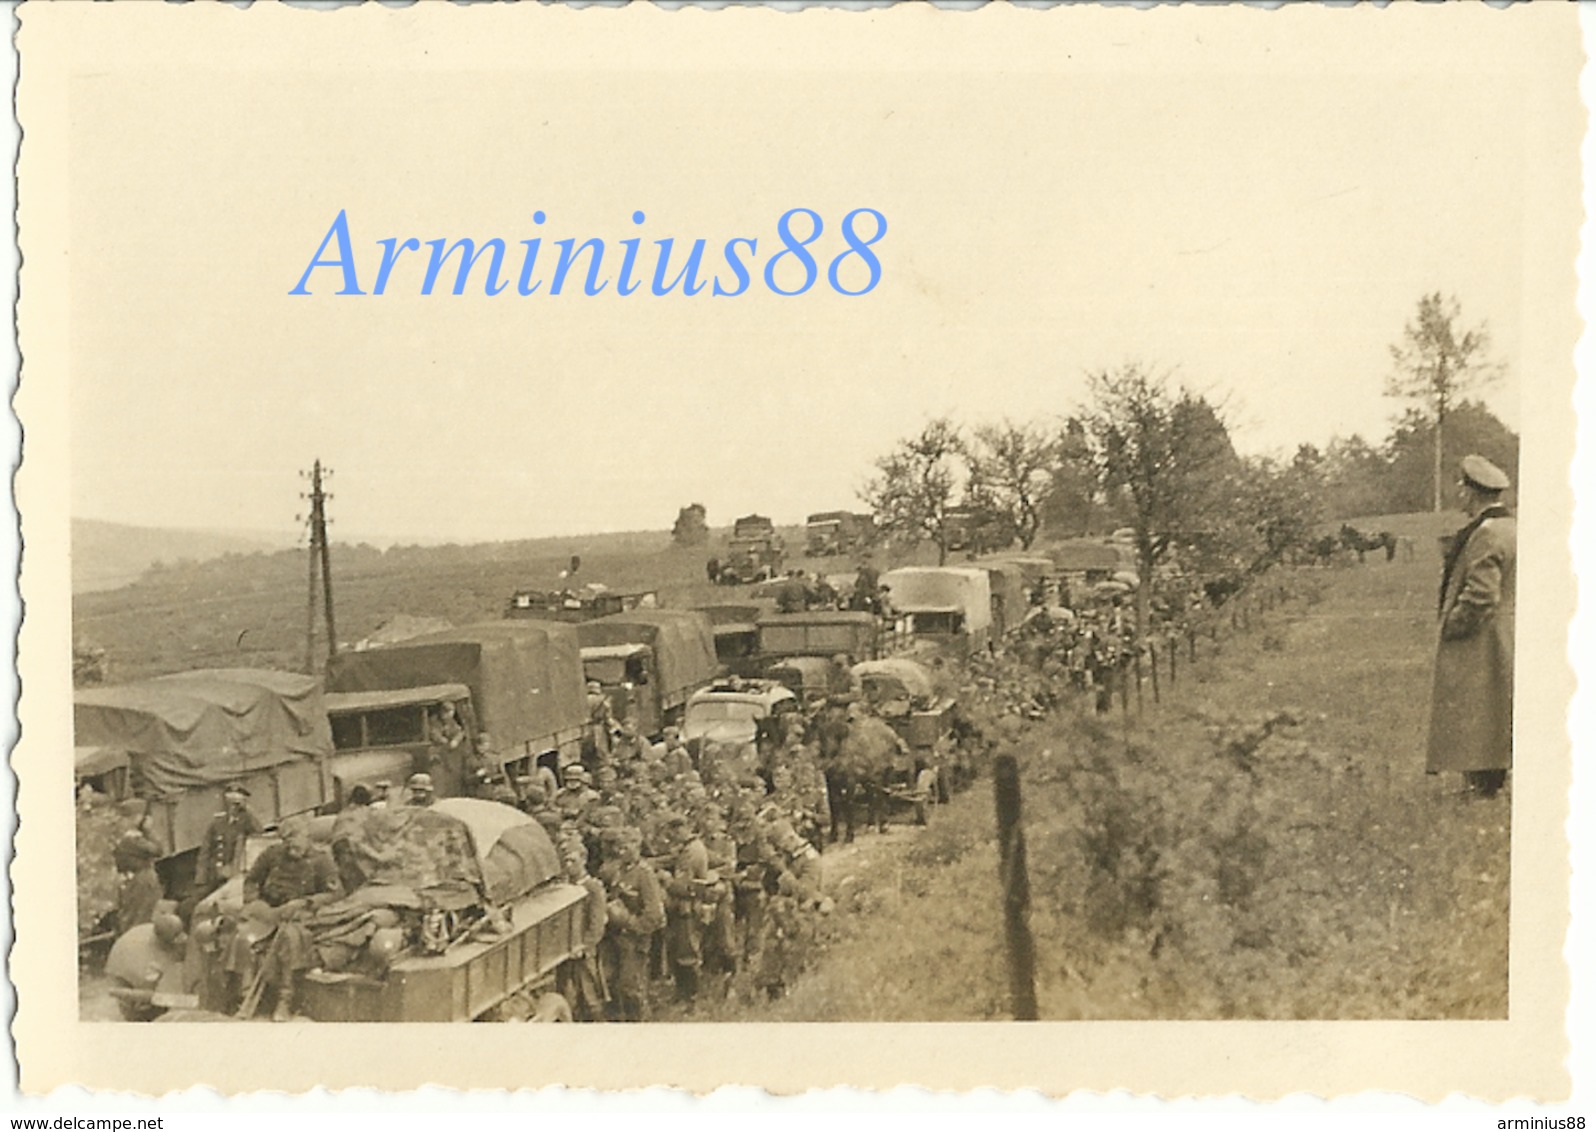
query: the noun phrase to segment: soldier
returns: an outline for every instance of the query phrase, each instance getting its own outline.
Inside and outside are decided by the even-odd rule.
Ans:
[[[1462,772],[1467,792],[1490,799],[1502,791],[1512,759],[1512,737],[1516,563],[1516,522],[1500,498],[1510,486],[1508,475],[1484,458],[1473,454],[1463,461],[1458,489],[1471,521],[1456,534],[1445,558],[1439,601],[1440,632],[1437,647],[1426,772]]]
[[[282,841],[267,848],[245,875],[244,890],[246,927],[237,934],[229,969],[241,973],[250,969],[258,949],[265,948],[239,1013],[242,1018],[252,1016],[263,989],[277,990],[273,1021],[290,1021],[299,973],[316,965],[318,959],[310,931],[301,921],[316,897],[341,891],[332,857],[312,843],[306,823],[298,818],[284,824]]]
[[[351,789],[345,804],[339,812],[333,826],[330,848],[338,869],[341,884],[346,892],[353,892],[364,885],[366,878],[354,850],[354,844],[364,837],[367,822],[373,810],[370,791],[361,783]]]
[[[682,740],[679,728],[667,726],[663,733],[663,742],[664,750],[663,761],[667,773],[673,778],[694,772],[695,768],[690,754]]]
[[[601,801],[599,794],[591,788],[591,779],[585,767],[574,763],[563,769],[564,785],[553,799],[554,806],[567,822],[580,823],[589,807]]]
[[[436,799],[432,775],[424,773],[411,774],[406,784],[407,793],[406,806],[423,808],[431,806]]]
[[[214,891],[241,871],[246,839],[262,832],[260,824],[248,807],[249,792],[241,783],[233,782],[223,790],[224,810],[214,816],[208,827],[196,866],[195,897],[200,898]]]
[[[652,937],[666,925],[663,898],[653,869],[642,860],[642,835],[633,827],[624,827],[607,835],[606,854],[608,858],[599,875],[608,897],[605,948],[608,955],[607,972],[615,1018],[622,1021],[645,1021],[649,1015],[649,956]]]
[[[569,1003],[575,1019],[579,1021],[602,1021],[604,1016],[606,996],[598,952],[607,928],[608,910],[604,885],[587,872],[587,850],[580,838],[566,837],[559,844],[562,864],[567,882],[584,888],[588,893],[580,919],[577,944],[568,960],[559,967],[557,974],[558,991]]]
[[[691,1001],[697,994],[703,961],[704,905],[712,914],[714,907],[716,878],[710,869],[707,847],[684,814],[671,811],[660,820],[669,861],[666,883],[667,905],[667,957],[679,1001]]]
[[[119,935],[139,924],[153,921],[157,905],[163,897],[161,884],[154,866],[162,854],[161,848],[149,835],[149,813],[144,803],[136,800],[126,804],[137,809],[133,824],[120,835],[112,850],[112,861],[118,877],[116,918]]]
[[[837,843],[840,824],[846,828],[846,840],[851,843],[854,838],[855,808],[855,784],[848,765],[843,758],[843,751],[849,732],[846,709],[837,704],[829,704],[821,711],[816,727],[819,760],[824,778],[830,831],[829,842]]]
[[[867,612],[880,612],[877,600],[880,574],[874,565],[871,557],[868,553],[858,562],[855,584],[851,606],[855,610]]]

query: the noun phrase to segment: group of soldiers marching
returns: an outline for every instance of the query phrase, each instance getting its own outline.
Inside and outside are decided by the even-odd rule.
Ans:
[[[561,973],[560,989],[577,1020],[646,1020],[663,994],[688,1004],[707,994],[782,995],[802,963],[818,919],[832,907],[822,888],[816,836],[826,812],[825,780],[802,735],[774,735],[751,747],[684,743],[674,727],[652,744],[622,724],[609,747],[556,773],[543,767],[523,786],[518,804],[544,825],[560,852],[567,880],[589,890],[581,952]]]

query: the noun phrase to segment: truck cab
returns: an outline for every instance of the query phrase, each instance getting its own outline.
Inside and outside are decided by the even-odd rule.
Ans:
[[[476,716],[469,688],[462,684],[449,683],[386,691],[327,693],[325,697],[335,750],[331,768],[339,805],[357,783],[371,788],[379,782],[401,783],[414,772],[431,773],[439,798],[469,794],[478,763]],[[452,731],[444,722],[446,714],[456,720],[460,729],[457,744],[450,746]]]
[[[609,701],[611,711],[616,720],[632,719],[641,734],[654,734],[661,730],[663,723],[657,690],[658,684],[653,650],[646,645],[634,644],[582,647],[581,654],[585,680],[599,684]]]
[[[789,688],[773,680],[729,677],[698,691],[688,700],[682,727],[682,738],[690,742],[696,740],[737,746],[756,743],[762,733],[773,732],[778,741],[785,737],[785,728],[801,719],[801,701]]]

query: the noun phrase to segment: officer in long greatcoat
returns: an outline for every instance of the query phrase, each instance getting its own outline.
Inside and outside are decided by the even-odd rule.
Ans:
[[[1511,765],[1516,565],[1516,523],[1500,499],[1510,485],[1508,476],[1488,460],[1474,454],[1464,459],[1459,487],[1471,521],[1456,534],[1445,559],[1439,605],[1440,622],[1426,772],[1463,772],[1466,787],[1478,796],[1493,797],[1501,790]]]

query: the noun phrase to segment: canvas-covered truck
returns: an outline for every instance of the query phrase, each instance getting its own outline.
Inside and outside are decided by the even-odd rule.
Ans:
[[[611,701],[611,708],[617,719],[631,718],[641,734],[655,736],[677,719],[691,694],[714,679],[719,669],[711,623],[707,615],[693,610],[640,609],[575,625],[580,642],[586,678],[599,683]]]
[[[579,948],[585,889],[563,881],[557,852],[540,824],[512,807],[480,799],[455,798],[424,807],[370,809],[344,827],[322,818],[314,834],[324,854],[336,827],[343,872],[361,880],[352,890],[320,896],[291,921],[310,940],[314,961],[297,984],[292,1013],[321,1022],[448,1022],[526,1018],[552,988],[558,967]],[[235,878],[197,905],[187,937],[177,936],[164,918],[132,929],[113,945],[106,972],[126,1017],[145,1020],[171,1009],[186,1008],[205,1018],[271,1009],[275,990],[250,977],[269,954],[276,931],[269,908],[244,902],[243,878]],[[247,950],[256,961],[244,980],[229,980],[223,956]],[[250,845],[255,860],[273,839],[258,839]]]
[[[759,652],[767,661],[795,656],[830,657],[845,654],[855,661],[874,658],[878,650],[878,622],[874,614],[852,611],[817,610],[805,612],[767,614],[758,622]]]
[[[758,676],[764,663],[759,650],[758,621],[776,610],[775,602],[766,600],[737,603],[724,603],[694,607],[711,621],[717,660],[725,672],[744,677]]]
[[[123,685],[80,689],[73,695],[77,777],[143,800],[150,820],[149,834],[164,852],[159,870],[169,891],[185,888],[212,818],[225,808],[221,791],[230,782],[241,782],[249,792],[251,812],[264,824],[320,808],[334,799],[330,768],[333,747],[320,679],[300,674],[242,668],[194,670]]]
[[[811,557],[846,555],[869,545],[875,534],[874,516],[843,511],[832,511],[809,515],[806,524],[806,554]]]
[[[340,765],[351,768],[370,756],[406,747],[431,764],[415,767],[449,776],[459,770],[462,793],[502,780],[513,787],[538,761],[570,761],[579,757],[590,723],[576,626],[551,621],[505,620],[475,624],[421,636],[397,645],[341,654],[329,663],[327,679],[335,708],[345,717],[362,716],[364,732],[357,732],[353,723],[339,724],[344,741],[360,744],[339,747]],[[460,743],[451,746],[425,734],[418,739],[414,728],[440,726],[439,712],[445,701],[457,704],[454,715],[464,734]],[[359,700],[340,698],[348,693],[398,693],[395,697]],[[462,685],[470,695],[467,701],[453,699]]]
[[[600,585],[590,584],[582,588],[550,590],[522,589],[515,592],[507,605],[505,616],[512,619],[523,618],[578,622],[638,608],[655,608],[660,604],[657,591],[618,592]]]
[[[1018,564],[1011,561],[992,559],[979,561],[976,565],[987,572],[991,594],[991,608],[992,636],[994,640],[999,640],[1018,630],[1030,606],[1030,589],[1027,584],[1025,570]]]
[[[717,581],[723,584],[745,584],[767,580],[780,574],[783,568],[785,547],[783,538],[776,532],[772,519],[761,515],[753,514],[739,518],[735,522],[726,558],[721,562]]]
[[[952,785],[967,780],[970,771],[966,752],[959,750],[954,734],[958,711],[957,699],[939,688],[930,670],[909,658],[896,657],[857,664],[852,671],[859,684],[861,699],[899,735],[917,760],[936,770],[940,800],[945,800]]]
[[[895,620],[895,633],[905,648],[924,648],[964,656],[988,647],[991,631],[992,602],[990,578],[984,569],[963,567],[904,567],[887,572],[881,579]]]

